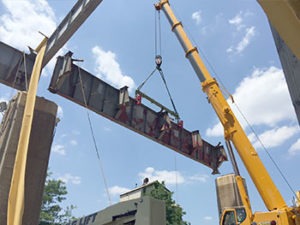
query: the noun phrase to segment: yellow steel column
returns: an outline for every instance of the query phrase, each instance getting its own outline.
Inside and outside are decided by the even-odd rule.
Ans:
[[[34,65],[32,74],[27,95],[23,118],[22,123],[16,156],[14,166],[9,195],[7,217],[7,225],[22,225],[22,220],[24,209],[25,183],[25,175],[27,156],[32,123],[36,98],[36,94],[41,71],[42,67],[42,63],[46,48],[47,42],[47,38],[44,38],[36,50],[37,54],[36,60]]]

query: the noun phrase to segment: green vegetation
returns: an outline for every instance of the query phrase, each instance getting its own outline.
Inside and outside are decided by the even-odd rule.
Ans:
[[[171,192],[165,187],[165,183],[163,182],[161,183],[157,182],[154,184],[156,188],[151,191],[150,196],[157,199],[165,201],[166,207],[166,216],[167,224],[165,225],[175,225],[173,224],[180,225],[190,225],[190,223],[185,221],[184,221],[182,217],[186,214],[183,210],[180,205],[176,204],[176,203],[172,198],[173,192]]]
[[[48,173],[44,189],[43,198],[40,215],[40,225],[49,225],[62,224],[67,222],[71,219],[75,219],[72,215],[72,211],[75,207],[73,205],[69,206],[64,209],[61,206],[64,200],[66,200],[67,190],[65,183],[63,181],[50,178],[51,174]]]

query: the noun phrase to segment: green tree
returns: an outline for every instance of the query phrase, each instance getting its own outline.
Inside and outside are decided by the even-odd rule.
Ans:
[[[60,224],[68,222],[69,220],[74,218],[72,215],[72,211],[75,207],[73,205],[69,206],[64,209],[61,205],[64,200],[66,200],[67,190],[65,183],[61,180],[51,179],[51,173],[48,173],[44,188],[43,197],[40,215],[40,225],[44,225],[49,224],[49,225]]]
[[[157,199],[165,201],[166,207],[166,216],[167,224],[165,225],[172,225],[176,224],[177,225],[190,225],[190,223],[183,220],[183,218],[182,218],[186,213],[181,207],[180,205],[176,204],[175,199],[174,201],[172,197],[173,193],[166,189],[165,184],[164,182],[161,183],[157,182],[154,184],[156,188],[151,191],[150,196]]]

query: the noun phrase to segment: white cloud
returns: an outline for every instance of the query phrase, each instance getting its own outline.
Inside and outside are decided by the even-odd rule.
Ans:
[[[142,179],[147,178],[145,177],[149,178],[149,180],[150,182],[158,180],[160,182],[164,181],[166,185],[171,185],[184,183],[185,181],[185,179],[181,173],[177,171],[157,170],[151,167],[147,167],[144,172],[139,173],[139,177]]]
[[[214,219],[212,218],[214,217],[209,216],[205,216],[204,219],[205,220],[209,221]]]
[[[55,16],[53,11],[46,0],[26,0],[20,1],[2,0],[2,3],[6,10],[4,14],[0,16],[0,40],[17,48],[21,50],[25,50],[29,46],[35,48],[40,42],[44,38],[37,32],[41,32],[47,35],[49,35],[53,32],[56,27]]]
[[[103,126],[103,130],[106,132],[111,132],[112,130],[112,128],[110,127],[105,126],[104,128]]]
[[[6,0],[2,0],[2,3],[6,9],[4,14],[0,16],[0,40],[13,47],[18,49],[22,51],[28,51],[28,46],[34,49],[39,45],[43,38],[43,36],[38,32],[41,32],[49,37],[57,27],[55,13],[46,0],[28,0],[18,1]],[[42,75],[47,76],[52,73],[53,69],[55,65],[57,55],[62,55],[64,51],[63,47],[52,59],[47,65],[44,69]]]
[[[214,33],[223,29],[224,27],[224,20],[225,22],[224,14],[222,13],[216,14],[213,20],[210,20],[210,22],[205,24],[202,24],[201,29],[201,34],[206,36],[207,35]],[[201,15],[201,24],[202,22],[202,12]]]
[[[255,36],[255,27],[253,26],[248,28],[247,27],[246,32],[242,40],[238,43],[236,47],[236,51],[237,53],[241,53],[250,43],[251,39]]]
[[[229,20],[228,19],[229,24],[231,24],[235,26],[236,26],[237,30],[239,30],[244,26],[243,23],[242,12],[239,12],[236,16]]]
[[[296,121],[296,117],[291,102],[289,94],[282,70],[275,67],[271,67],[266,69],[255,69],[250,76],[244,78],[236,89],[233,95],[236,103],[248,120],[253,125],[263,125],[274,128],[277,127],[280,122],[289,121]],[[206,130],[206,136],[220,136],[224,134],[220,123],[213,125],[213,127]],[[233,112],[238,118],[245,130],[247,126],[234,104],[232,106],[231,101],[227,100],[231,104]]]
[[[234,46],[229,47],[226,51],[229,53],[233,53],[231,52],[238,54],[244,51],[246,48],[250,43],[252,39],[255,35],[256,34],[255,27],[253,26],[251,27],[246,28],[245,33],[241,41],[240,41]]]
[[[58,106],[57,115],[58,118],[62,119],[63,117],[63,110],[61,106]]]
[[[77,130],[73,130],[70,132],[74,135],[80,135],[80,131]]]
[[[213,128],[208,128],[206,131],[206,135],[210,137],[216,137],[223,136],[224,134],[224,130],[222,124],[219,122],[212,127]]]
[[[197,175],[190,176],[189,179],[189,180],[194,181],[205,183],[208,181],[209,177],[209,176],[205,174],[200,174],[202,175],[197,174]]]
[[[288,151],[291,156],[293,156],[297,154],[300,154],[300,137],[290,148]]]
[[[125,85],[129,87],[129,90],[132,90],[135,86],[134,80],[130,77],[126,75],[125,76],[121,70],[119,63],[117,62],[115,53],[114,53],[110,51],[104,51],[101,47],[97,46],[95,46],[92,50],[92,52],[96,60],[96,69],[97,75],[99,78],[103,78],[107,81],[114,85],[118,88],[125,86]]]
[[[144,171],[139,173],[138,175],[140,179],[141,180],[142,180],[147,177],[148,178],[150,182],[157,181],[161,182],[164,181],[166,185],[182,184],[187,180],[182,176],[180,172],[174,171],[161,170],[156,170],[152,167],[147,167]],[[115,185],[115,186],[109,188],[109,194],[113,197],[118,196],[127,192],[131,190],[131,189],[126,188]],[[209,178],[209,176],[204,174],[199,174],[188,177],[188,178],[190,184],[196,182],[206,183]]]
[[[77,140],[74,139],[70,141],[70,144],[73,146],[77,146],[78,144]]]
[[[70,183],[77,185],[81,183],[81,178],[78,176],[71,175],[70,173],[67,173],[57,179],[61,180],[67,184]]]
[[[113,196],[118,196],[131,190],[129,189],[124,187],[116,186],[112,186],[114,187],[110,187],[109,190],[108,189],[110,195]]]
[[[250,15],[252,15],[252,13],[248,12],[245,13],[241,11],[232,18],[228,20],[228,23],[234,27],[236,31],[235,31],[233,36],[240,41],[236,40],[236,44],[233,45],[228,48],[227,48],[226,52],[228,53],[235,54],[239,54],[243,52],[249,45],[256,34],[256,28],[253,26],[246,26],[245,22],[245,18]]]
[[[279,146],[289,139],[297,133],[299,132],[299,130],[298,126],[288,127],[289,126],[285,126],[281,127],[268,130],[259,135],[259,138],[263,144],[267,149]],[[254,143],[254,147],[257,148],[257,149],[262,147],[258,140],[257,139]]]
[[[195,20],[196,24],[199,25],[201,23],[202,19],[202,14],[201,10],[197,11],[192,14],[192,19]]]
[[[66,153],[65,146],[58,144],[54,144],[54,146],[52,148],[52,152],[62,155],[66,155]]]
[[[237,102],[239,106],[249,119],[254,125],[261,125],[274,126],[278,123],[285,120],[296,121],[295,115],[290,98],[288,90],[287,85],[284,78],[283,71],[280,69],[272,66],[272,67],[265,69],[255,69],[249,77],[244,78],[235,91],[234,96],[235,101]]]

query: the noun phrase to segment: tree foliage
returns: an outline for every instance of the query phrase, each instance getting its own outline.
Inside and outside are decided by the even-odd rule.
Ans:
[[[63,201],[66,200],[67,190],[65,183],[63,181],[50,178],[51,174],[48,173],[44,188],[43,197],[40,215],[40,225],[47,224],[52,224],[50,225],[57,224],[65,223],[68,221],[73,218],[72,215],[72,211],[75,207],[73,205],[69,206],[64,209],[62,206]]]
[[[175,225],[173,224],[180,225],[190,225],[190,223],[185,221],[184,221],[182,217],[187,213],[183,211],[183,210],[180,205],[176,204],[175,200],[172,199],[173,192],[168,191],[165,186],[165,182],[160,183],[159,182],[155,183],[155,189],[151,191],[150,195],[154,198],[165,201],[166,207],[166,216],[167,224],[165,225]]]

